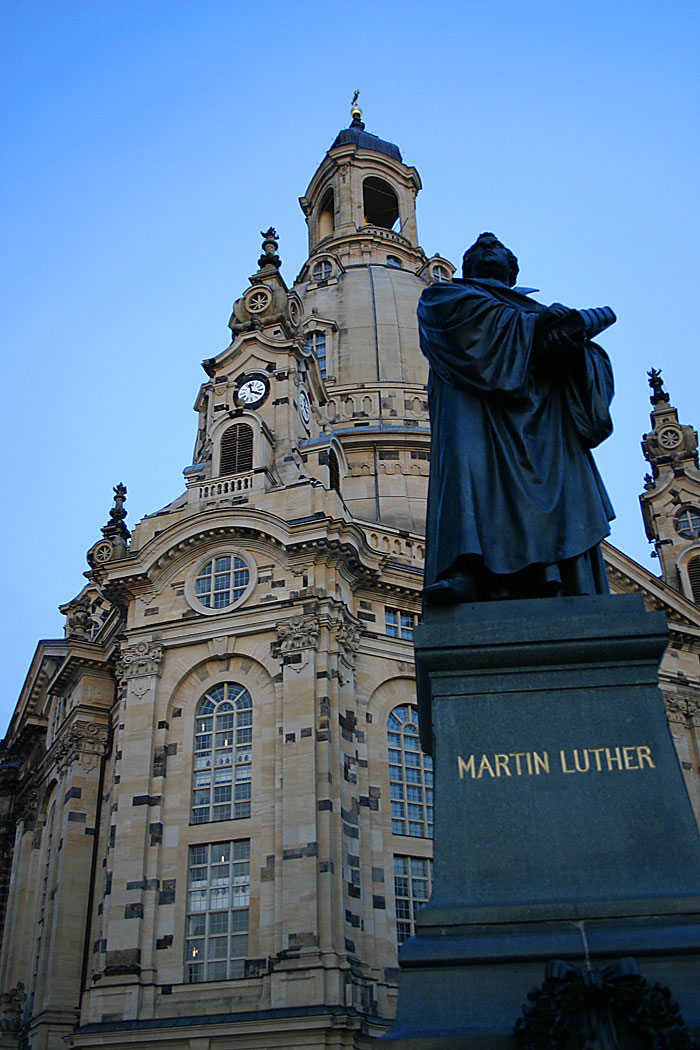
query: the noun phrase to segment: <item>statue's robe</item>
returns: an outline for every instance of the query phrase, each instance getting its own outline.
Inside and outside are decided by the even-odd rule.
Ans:
[[[459,560],[476,560],[490,573],[507,575],[542,565],[555,590],[563,567],[578,580],[563,593],[607,592],[607,582],[598,544],[607,535],[614,512],[589,450],[612,433],[609,405],[614,392],[610,360],[601,348],[589,340],[570,352],[566,368],[552,368],[535,337],[535,320],[546,309],[527,296],[493,279],[471,279],[432,285],[423,292],[418,308],[421,347],[430,364],[429,401],[432,435],[426,545],[426,585],[451,574]]]

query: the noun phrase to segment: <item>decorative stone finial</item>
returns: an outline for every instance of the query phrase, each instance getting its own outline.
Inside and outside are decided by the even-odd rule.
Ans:
[[[118,525],[125,529],[123,522],[128,513],[124,508],[124,504],[127,494],[127,490],[123,483],[119,483],[113,489],[115,496],[115,505],[110,511],[110,521],[107,527]]]
[[[276,253],[278,248],[278,236],[274,227],[270,227],[266,232],[260,231],[263,238],[263,253],[259,258],[258,263],[260,268],[271,267],[279,269],[281,265],[281,261],[279,257]]]
[[[110,521],[101,529],[104,539],[95,544],[87,553],[87,560],[93,569],[109,561],[125,557],[127,553],[127,542],[131,534],[124,522],[127,512],[124,506],[127,490],[123,483],[119,483],[114,488],[114,505],[110,511]]]
[[[663,390],[663,381],[660,369],[653,368],[647,372],[649,384],[653,392],[650,398],[650,402],[654,407],[660,402],[669,403],[670,397],[668,393]]]
[[[364,128],[364,124],[362,121],[362,111],[357,102],[360,92],[358,88],[354,93],[351,105],[352,126]]]

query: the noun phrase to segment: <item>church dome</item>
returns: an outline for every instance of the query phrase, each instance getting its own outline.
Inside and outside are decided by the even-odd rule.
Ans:
[[[295,288],[304,303],[306,317],[312,316],[332,323],[333,333],[328,335],[326,379],[329,386],[361,386],[370,383],[426,384],[427,378],[427,363],[420,351],[416,311],[419,298],[428,281],[406,265],[399,265],[402,247],[390,241],[378,248],[372,244],[368,262],[345,266],[330,253],[311,265]],[[330,273],[327,279],[316,279],[325,273]]]
[[[331,150],[344,145],[353,144],[360,148],[382,153],[402,163],[402,157],[398,146],[366,131],[364,123],[355,117],[349,127],[340,131],[332,145]]]

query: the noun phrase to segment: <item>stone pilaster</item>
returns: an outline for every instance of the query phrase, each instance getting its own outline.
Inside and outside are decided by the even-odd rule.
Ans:
[[[142,640],[122,645],[117,671],[121,690],[121,710],[116,741],[114,782],[118,785],[108,852],[104,905],[106,940],[105,969],[101,987],[112,984],[151,983],[154,975],[153,964],[155,913],[158,891],[158,857],[153,848],[152,826],[161,824],[161,771],[154,761],[156,743],[158,686],[163,660],[163,649],[160,644]],[[128,1017],[137,1004],[127,994],[119,1006]]]

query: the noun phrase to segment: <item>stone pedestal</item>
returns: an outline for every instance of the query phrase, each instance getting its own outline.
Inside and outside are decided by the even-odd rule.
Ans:
[[[418,919],[416,935],[401,948],[398,1016],[389,1037],[405,1047],[515,1047],[513,1027],[530,990],[544,981],[546,964],[557,959],[589,972],[632,956],[645,980],[669,986],[689,1028],[700,1029],[700,842],[657,685],[658,665],[668,638],[663,614],[645,612],[641,597],[595,597],[464,605],[430,612],[415,634],[422,743],[435,762],[435,851],[433,895]]]

